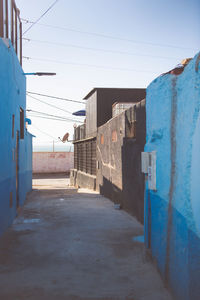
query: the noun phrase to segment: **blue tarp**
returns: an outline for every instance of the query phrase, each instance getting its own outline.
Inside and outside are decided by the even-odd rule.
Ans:
[[[86,111],[84,110],[80,110],[78,111],[73,113],[73,115],[78,116],[85,116],[86,115]]]

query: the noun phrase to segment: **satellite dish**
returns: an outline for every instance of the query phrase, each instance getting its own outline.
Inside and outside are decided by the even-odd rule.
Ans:
[[[68,131],[63,137],[62,140],[59,136],[59,138],[64,144],[67,140],[68,142],[69,135]]]

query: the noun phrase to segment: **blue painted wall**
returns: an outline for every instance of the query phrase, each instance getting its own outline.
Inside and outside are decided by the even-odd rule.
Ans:
[[[24,109],[24,116],[26,112],[26,79],[15,53],[10,42],[10,47],[0,38],[0,236],[12,222],[17,213],[16,188],[16,134],[17,130],[20,131],[20,108]],[[25,202],[27,192],[31,191],[32,187],[32,137],[25,128],[24,133],[24,139],[19,140],[19,201],[20,207]],[[12,137],[12,115],[15,115],[14,133],[14,137]],[[12,193],[12,206],[10,202],[10,193]]]
[[[158,77],[149,86],[147,90],[146,108],[147,120],[147,140],[145,151],[149,152],[155,150],[157,156],[156,169],[157,191],[148,190],[148,185],[146,185],[145,214],[145,240],[146,246],[150,248],[153,256],[163,277],[169,285],[177,299],[186,300],[195,300],[200,299],[200,188],[200,67],[199,63],[200,57],[199,53],[186,67],[183,73],[177,76],[170,74]]]

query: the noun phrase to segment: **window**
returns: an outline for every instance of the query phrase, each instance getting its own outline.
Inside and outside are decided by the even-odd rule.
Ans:
[[[117,142],[117,131],[115,130],[113,131],[112,132],[112,142]]]
[[[101,134],[100,138],[100,142],[103,146],[104,142],[104,136],[105,135]]]
[[[20,110],[20,139],[24,139],[24,111],[21,107]]]
[[[14,138],[15,124],[15,115],[12,115],[12,138]]]

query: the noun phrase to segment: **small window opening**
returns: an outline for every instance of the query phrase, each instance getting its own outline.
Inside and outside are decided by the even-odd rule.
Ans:
[[[117,142],[117,131],[115,130],[113,131],[112,132],[112,142]]]
[[[10,193],[10,198],[9,205],[11,209],[13,206],[13,196],[11,191]]]
[[[103,146],[104,142],[104,136],[105,135],[101,134],[100,141],[100,142]]]
[[[20,139],[24,139],[24,111],[21,107],[20,110]]]
[[[15,126],[15,115],[12,115],[12,138],[14,138]]]

